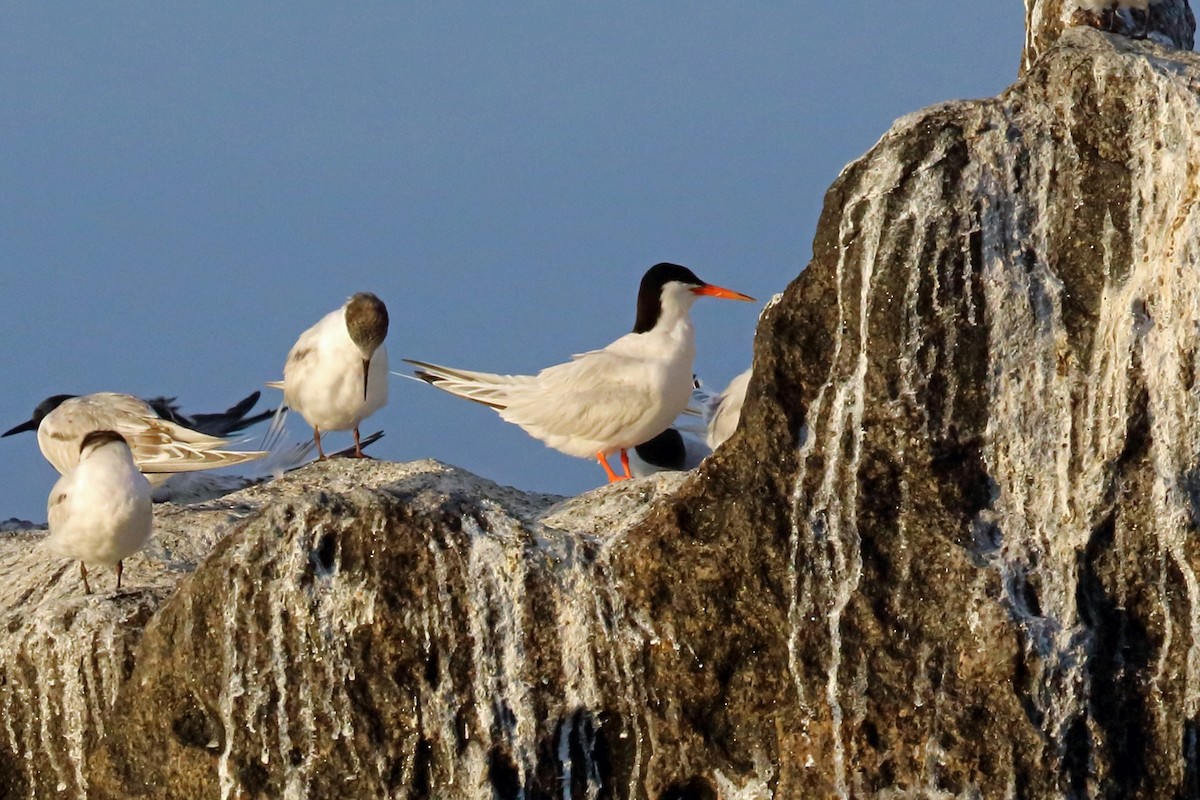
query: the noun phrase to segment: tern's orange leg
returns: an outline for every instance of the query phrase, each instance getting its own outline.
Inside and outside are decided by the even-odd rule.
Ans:
[[[355,457],[361,459],[365,457],[362,451],[360,440],[359,428],[356,426],[353,430],[353,434],[355,445]]]
[[[622,448],[620,451],[620,459],[624,472],[623,479],[630,479],[632,478],[627,450]]]
[[[616,474],[609,465],[603,452],[601,452],[596,454],[597,459],[607,474],[609,483],[617,482],[617,481],[625,479]]]
[[[121,588],[123,569],[123,564],[121,560],[118,560],[116,567],[116,573],[117,579],[116,584],[116,588],[119,589]]]
[[[80,561],[80,570],[85,590],[85,594],[91,594],[90,587],[87,578],[87,573],[86,566],[83,561]]]
[[[318,428],[314,426],[313,431],[313,436],[319,455],[318,460],[321,461],[326,460],[327,458],[323,451],[321,443],[321,436]]]

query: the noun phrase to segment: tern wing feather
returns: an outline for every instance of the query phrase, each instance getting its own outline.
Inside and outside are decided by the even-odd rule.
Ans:
[[[155,437],[170,436],[178,442],[211,449],[227,444],[225,439],[185,427],[159,417],[150,405],[133,396],[117,393],[97,393],[76,398],[63,404],[60,409],[70,415],[81,430],[113,429],[127,438],[145,435],[146,430],[155,430]]]
[[[544,369],[528,384],[509,394],[509,406],[501,412],[502,418],[520,426],[553,447],[580,455],[591,455],[607,447],[606,443],[625,438],[625,432],[641,423],[648,409],[656,406],[655,393],[636,374],[641,366],[639,362],[602,349],[576,356],[574,360]]]
[[[274,415],[274,409],[269,409],[248,417],[248,415],[260,398],[260,392],[256,390],[239,402],[222,412],[193,414],[190,418],[172,419],[171,421],[186,425],[196,430],[218,436],[227,436],[268,419]]]
[[[127,437],[138,469],[145,473],[172,473],[211,469],[239,464],[259,459],[268,455],[268,451],[229,451],[216,446],[198,445],[173,439],[171,434],[158,427],[152,427]],[[219,440],[218,444],[226,444]]]
[[[122,435],[129,445],[139,470],[149,473],[168,473],[206,469],[241,463],[263,457],[266,453],[257,451],[237,452],[221,449],[229,444],[227,440],[181,426],[159,417],[147,403],[133,396],[117,393],[97,393],[66,401],[46,417],[39,429],[39,445],[50,462],[63,474],[79,462],[79,444],[89,431],[112,430]]]
[[[414,373],[416,377],[438,388],[460,397],[488,406],[499,411],[507,407],[510,395],[516,389],[532,385],[535,377],[524,375],[505,375],[457,369],[410,359],[402,359],[417,368]]]

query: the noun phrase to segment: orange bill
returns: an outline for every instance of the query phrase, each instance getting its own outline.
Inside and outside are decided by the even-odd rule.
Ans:
[[[755,301],[753,297],[725,288],[709,284],[691,289],[692,292],[699,295],[711,296],[721,298],[745,301]]]

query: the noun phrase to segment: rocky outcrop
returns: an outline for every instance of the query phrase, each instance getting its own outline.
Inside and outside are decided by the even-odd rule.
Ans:
[[[999,99],[945,104],[904,118],[830,188],[808,268],[765,310],[756,341],[754,371],[738,433],[693,474],[632,481],[566,501],[509,490],[438,464],[327,463],[199,509],[158,509],[155,545],[129,565],[130,590],[80,598],[74,570],[42,556],[36,532],[0,534],[0,797],[531,797],[603,798],[1192,797],[1200,793],[1200,413],[1200,58],[1078,27],[1065,31]]]
[[[0,539],[5,621],[0,638],[0,705],[5,711],[0,797],[70,795],[96,797],[439,797],[541,791],[569,781],[585,796],[614,781],[607,750],[622,751],[621,719],[636,719],[647,699],[633,693],[640,671],[641,632],[628,629],[605,553],[684,477],[665,474],[569,500],[519,493],[430,461],[403,465],[343,460],[321,464],[199,508],[159,507],[153,546],[127,564],[128,589],[83,596],[75,567],[45,553],[41,531],[16,532]],[[618,697],[618,713],[603,719],[604,697]]]
[[[766,735],[755,742],[785,763],[811,764],[775,784],[786,796],[885,796],[896,789],[929,797],[1194,797],[1197,785],[1195,739],[1200,642],[1195,479],[1200,438],[1196,380],[1200,301],[1198,67],[1196,56],[1073,28],[1010,91],[993,101],[948,104],[902,119],[867,156],[849,167],[829,191],[811,265],[762,321],[742,435],[710,465],[713,498],[730,495],[760,459],[772,466],[756,485],[774,489],[767,506],[788,509],[785,519],[745,521],[764,535],[752,548],[779,558],[758,585],[785,609],[763,626],[785,630],[790,691],[777,750]],[[744,762],[754,745],[740,735],[729,750]]]

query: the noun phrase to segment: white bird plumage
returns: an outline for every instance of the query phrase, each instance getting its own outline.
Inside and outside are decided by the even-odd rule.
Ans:
[[[748,296],[705,283],[686,268],[671,264],[658,264],[644,275],[638,295],[638,318],[633,331],[603,348],[575,355],[571,361],[545,368],[535,375],[505,375],[456,369],[422,361],[405,360],[417,367],[416,376],[452,394],[493,407],[504,420],[516,424],[532,436],[568,455],[597,458],[611,481],[619,479],[607,463],[606,456],[620,451],[626,477],[630,477],[626,451],[664,431],[687,405],[692,389],[692,368],[695,352],[694,331],[688,310],[701,294],[750,301]]]
[[[159,417],[146,401],[127,394],[103,392],[76,397],[56,396],[45,403],[58,402],[54,407],[37,420],[46,404],[41,405],[33,420],[8,432],[30,429],[36,424],[39,447],[45,458],[63,475],[79,464],[81,443],[86,435],[96,430],[111,430],[122,436],[127,443],[135,464],[154,484],[164,481],[173,473],[211,469],[238,464],[266,456],[262,451],[233,451],[222,449],[230,444],[228,440],[189,429]]]
[[[89,432],[82,440],[75,465],[61,476],[49,494],[47,505],[49,528],[47,546],[57,554],[80,561],[85,591],[90,593],[87,577],[86,563],[117,567],[117,588],[120,588],[124,559],[141,550],[150,536],[152,527],[151,483],[139,471],[128,445],[118,432],[102,430]]]
[[[752,369],[747,369],[730,381],[729,385],[720,393],[709,398],[704,404],[702,410],[708,427],[707,434],[707,445],[714,450],[733,435],[738,425]]]
[[[319,439],[322,431],[353,430],[356,444],[356,455],[362,458],[358,428],[361,422],[386,404],[388,396],[388,356],[383,341],[387,334],[388,322],[386,307],[374,294],[358,293],[350,298],[342,307],[324,316],[314,325],[302,333],[288,354],[284,369],[284,379],[267,385],[284,390],[285,405],[299,413],[313,428],[320,458],[326,458]]]

